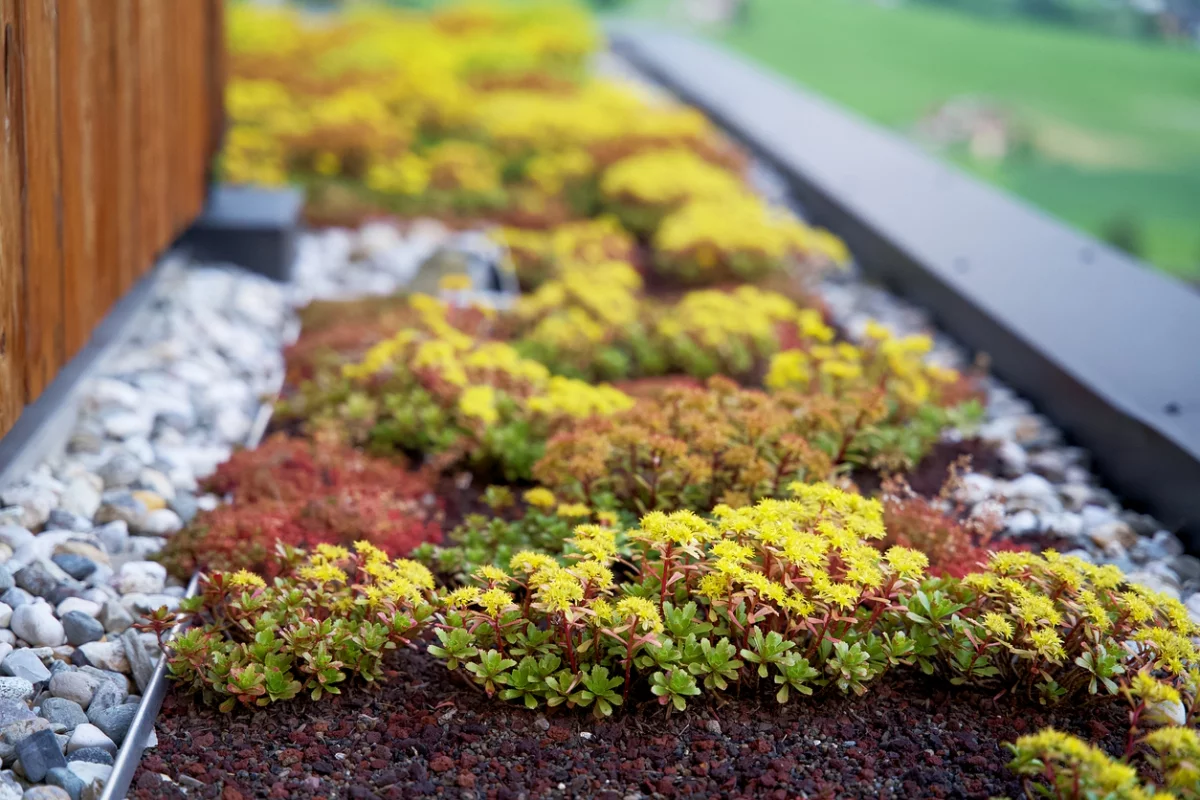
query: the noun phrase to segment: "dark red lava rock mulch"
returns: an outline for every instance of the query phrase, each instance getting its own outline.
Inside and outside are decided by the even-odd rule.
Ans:
[[[578,710],[544,714],[488,699],[454,680],[427,653],[405,651],[396,658],[397,671],[379,688],[349,687],[342,696],[323,702],[297,701],[256,712],[242,710],[226,715],[186,698],[169,695],[157,725],[159,746],[146,754],[136,776],[130,798],[387,798],[439,797],[512,799],[554,797],[636,798],[709,797],[734,798],[981,798],[1022,795],[1020,784],[1006,768],[1010,756],[1002,743],[1047,725],[1088,736],[1115,753],[1123,746],[1124,716],[1119,704],[1054,710],[1000,702],[969,692],[935,687],[918,676],[893,675],[862,698],[845,698],[835,693],[778,707],[770,697],[732,702],[721,708],[703,704],[669,717],[653,703],[602,722]]]

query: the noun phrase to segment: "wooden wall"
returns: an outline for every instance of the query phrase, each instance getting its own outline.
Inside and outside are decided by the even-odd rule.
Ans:
[[[60,369],[84,345],[95,325],[203,208],[209,165],[218,143],[222,111],[222,0],[0,0],[0,48],[3,58],[2,126],[0,130],[0,435],[9,429],[25,405],[36,399]]]

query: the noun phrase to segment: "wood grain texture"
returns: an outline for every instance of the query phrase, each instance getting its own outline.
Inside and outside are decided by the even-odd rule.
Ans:
[[[20,146],[20,133],[23,126],[21,95],[21,58],[18,35],[20,24],[15,0],[0,0],[0,76],[2,80],[0,100],[0,432],[10,428],[19,415],[24,403],[23,341],[21,337],[23,281],[24,218],[21,208],[21,179],[23,172]]]
[[[163,108],[165,97],[165,86],[160,49],[161,40],[159,0],[136,0],[138,71],[138,121],[136,133],[139,158],[138,175],[139,216],[141,223],[139,252],[134,267],[136,276],[142,273],[144,266],[152,262],[157,254],[159,243],[166,238],[167,221],[165,159],[161,152],[165,136],[162,130]]]
[[[115,0],[113,5],[115,17],[115,41],[113,53],[116,89],[115,103],[113,111],[116,123],[116,140],[114,152],[116,183],[114,198],[118,216],[118,268],[117,273],[118,295],[132,287],[143,249],[141,236],[142,222],[138,207],[142,154],[138,146],[139,106],[139,52],[137,5],[136,0]]]
[[[62,224],[63,326],[64,356],[69,359],[83,346],[95,322],[97,308],[102,300],[97,291],[101,270],[98,261],[99,208],[95,201],[97,193],[96,108],[97,97],[93,89],[93,77],[96,71],[95,34],[87,0],[59,0],[57,60],[61,111],[60,129],[62,165]]]
[[[57,62],[57,0],[24,0],[19,3],[24,107],[22,141],[24,160],[22,203],[25,217],[24,286],[25,402],[36,399],[64,362],[61,157],[59,86]]]
[[[80,351],[106,313],[202,210],[223,114],[221,0],[0,0],[0,65],[3,69],[0,139],[0,435],[9,430],[25,405],[37,399],[68,359]]]
[[[117,162],[115,156],[118,117],[116,101],[116,79],[114,54],[116,27],[115,7],[81,0],[87,6],[92,39],[93,65],[91,87],[93,95],[107,105],[94,105],[92,147],[95,182],[90,200],[96,207],[96,252],[94,261],[97,311],[93,325],[101,319],[104,312],[116,302],[122,294],[119,284],[119,227],[121,220],[116,200]]]

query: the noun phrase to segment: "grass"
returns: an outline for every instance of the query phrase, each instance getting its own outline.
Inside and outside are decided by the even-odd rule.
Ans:
[[[931,109],[954,97],[983,95],[1008,109],[1035,141],[1034,155],[983,166],[958,158],[960,164],[1082,228],[1098,234],[1116,217],[1134,217],[1141,228],[1142,257],[1164,270],[1200,280],[1200,52],[1170,45],[1122,40],[1029,23],[995,21],[918,5],[885,7],[858,0],[751,0],[749,20],[717,36],[721,41],[806,86],[883,125],[905,132]],[[634,2],[635,13],[662,15],[665,0]]]

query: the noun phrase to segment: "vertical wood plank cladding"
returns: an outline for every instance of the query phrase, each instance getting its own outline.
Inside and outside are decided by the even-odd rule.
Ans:
[[[210,99],[208,104],[209,122],[209,138],[207,146],[207,152],[210,159],[215,156],[222,146],[225,122],[225,107],[224,96],[226,80],[226,38],[223,0],[208,0],[207,7],[209,22],[207,28],[207,59]],[[206,169],[206,177],[211,173]]]
[[[141,162],[139,170],[138,205],[142,227],[140,233],[141,246],[135,267],[137,276],[143,273],[154,260],[166,235],[169,223],[165,161],[161,151],[164,140],[163,125],[166,88],[162,59],[161,0],[137,0],[138,90],[139,97],[137,143]]]
[[[97,178],[95,143],[96,97],[93,90],[93,78],[96,68],[94,33],[86,0],[60,0],[58,10],[58,65],[61,117],[63,234],[62,241],[64,309],[61,320],[66,358],[70,357],[82,347],[95,321],[94,312],[100,300],[98,286],[102,266],[98,258],[98,208],[95,202]]]
[[[143,251],[141,235],[142,221],[139,204],[143,155],[139,147],[139,54],[137,8],[136,0],[114,0],[115,32],[114,60],[116,95],[113,111],[116,117],[116,141],[114,155],[117,173],[117,185],[114,199],[118,210],[118,293],[122,294],[132,286]]]
[[[59,133],[59,86],[57,68],[57,2],[53,0],[25,0],[17,5],[21,11],[22,71],[24,104],[22,142],[24,153],[24,190],[22,200],[25,217],[24,294],[25,310],[23,320],[25,360],[26,402],[32,402],[53,378],[63,362],[63,291],[61,181],[61,145]]]
[[[205,188],[205,163],[208,157],[207,144],[207,106],[209,102],[206,57],[207,22],[206,3],[194,3],[183,6],[188,12],[184,24],[185,34],[182,38],[186,46],[187,58],[184,76],[186,80],[185,92],[188,98],[186,122],[187,148],[185,155],[185,164],[187,168],[187,181],[185,211],[185,221],[192,219],[202,211]]]
[[[223,32],[221,0],[0,0],[0,245],[0,436],[10,428],[26,404],[36,399],[64,365],[84,345],[105,313],[203,209],[211,160],[218,146],[223,112]]]
[[[21,412],[25,395],[23,341],[21,335],[22,316],[24,219],[21,207],[21,180],[24,170],[21,155],[20,141],[23,124],[22,106],[20,22],[17,16],[16,0],[0,0],[0,152],[0,435],[12,426]]]
[[[121,220],[117,203],[118,163],[115,157],[119,112],[116,96],[116,80],[114,55],[117,5],[113,2],[97,3],[81,0],[87,9],[92,41],[92,94],[98,100],[93,103],[92,129],[92,158],[95,180],[90,201],[96,208],[95,218],[97,226],[95,268],[99,272],[96,282],[97,296],[93,318],[96,323],[120,296],[119,231]]]

